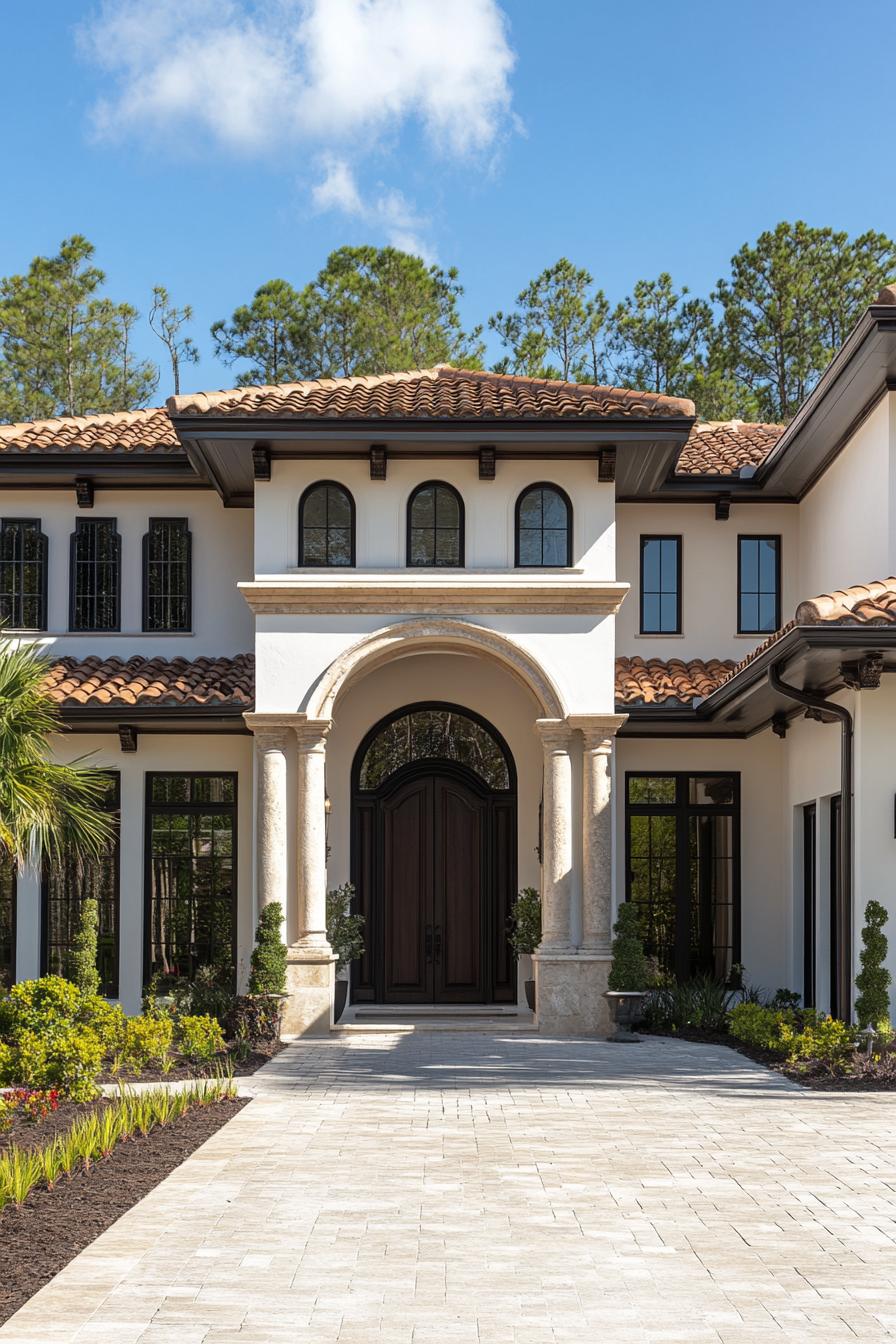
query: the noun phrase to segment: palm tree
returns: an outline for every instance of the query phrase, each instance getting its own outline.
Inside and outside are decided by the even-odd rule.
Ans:
[[[36,645],[22,645],[0,638],[0,850],[20,866],[43,855],[58,859],[66,849],[82,856],[99,855],[110,840],[111,819],[98,808],[109,782],[101,770],[83,765],[80,760],[60,765],[48,759],[48,737],[62,730],[59,710],[43,686],[48,664]]]

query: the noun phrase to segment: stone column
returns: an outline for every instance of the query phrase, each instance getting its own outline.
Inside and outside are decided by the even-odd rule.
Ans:
[[[538,720],[536,726],[542,740],[544,759],[542,825],[542,940],[539,953],[571,952],[571,928],[573,873],[572,769],[569,751],[571,731],[565,720]]]
[[[287,755],[289,735],[285,729],[256,729],[255,734],[256,772],[256,891],[259,910],[272,902],[279,902],[286,916],[288,899],[287,843]]]
[[[611,770],[614,735],[626,717],[614,715],[591,719],[571,720],[581,730],[583,742],[582,824],[583,880],[583,929],[581,951],[609,955],[612,935],[612,862],[613,844],[611,794]]]
[[[328,1033],[333,1023],[335,959],[326,937],[326,856],[325,783],[326,737],[330,727],[330,720],[310,720],[296,725],[298,804],[297,848],[298,856],[298,939],[288,952],[287,982],[290,999],[284,1013],[283,1026],[285,1034],[315,1035]]]

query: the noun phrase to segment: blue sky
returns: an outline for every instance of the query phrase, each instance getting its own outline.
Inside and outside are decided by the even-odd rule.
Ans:
[[[64,236],[81,231],[95,243],[111,296],[147,309],[152,284],[166,283],[177,302],[192,302],[203,362],[185,375],[188,387],[228,386],[233,375],[214,359],[207,329],[268,279],[280,275],[300,286],[343,243],[402,241],[461,271],[464,316],[470,324],[511,303],[527,280],[563,254],[589,269],[613,301],[664,268],[695,292],[707,292],[738,247],[781,219],[801,218],[854,232],[874,228],[896,235],[896,197],[889,148],[896,7],[891,0],[758,0],[639,0],[610,5],[598,0],[357,0],[163,0],[43,0],[3,6],[3,209],[0,213],[0,275],[23,270],[34,254],[53,252]],[[158,360],[162,348],[143,324],[140,351]]]

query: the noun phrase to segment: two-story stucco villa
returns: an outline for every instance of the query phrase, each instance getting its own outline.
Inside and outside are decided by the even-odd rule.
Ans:
[[[335,967],[325,930],[325,892],[350,880],[366,922],[366,953],[352,971],[351,1011],[384,1017],[414,1008],[526,1008],[505,928],[515,892],[532,885],[543,893],[543,942],[535,957],[538,1026],[546,1032],[602,1031],[613,911],[626,898],[638,902],[651,952],[677,976],[745,964],[751,981],[800,990],[808,1003],[849,1015],[864,904],[874,896],[896,913],[896,678],[896,553],[896,288],[869,309],[790,425],[700,422],[688,400],[446,368],[175,397],[162,409],[0,427],[0,612],[8,630],[43,643],[55,662],[48,681],[68,729],[54,744],[60,760],[86,755],[108,770],[119,840],[104,862],[4,875],[0,889],[0,974],[21,979],[62,966],[81,893],[99,893],[103,988],[135,1011],[149,975],[190,975],[201,963],[230,964],[244,984],[258,908],[283,903],[290,963],[287,1032],[321,1032],[331,1025]]]

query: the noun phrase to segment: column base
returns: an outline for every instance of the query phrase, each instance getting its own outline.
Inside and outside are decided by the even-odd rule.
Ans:
[[[611,1027],[609,1007],[602,995],[607,988],[612,959],[609,954],[578,952],[566,954],[537,952],[533,957],[536,985],[537,1022],[539,1031],[549,1035],[566,1036],[605,1036]]]
[[[313,1036],[327,1036],[333,1025],[333,1012],[336,957],[330,952],[311,950],[294,945],[288,949],[287,958],[286,991],[289,997],[284,1007],[281,1030],[284,1035]]]

